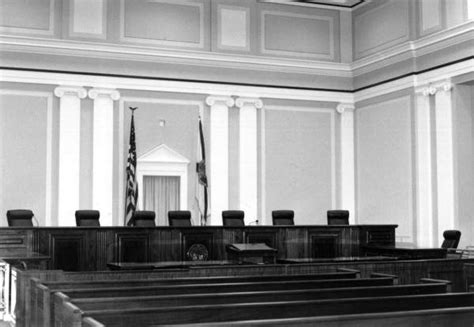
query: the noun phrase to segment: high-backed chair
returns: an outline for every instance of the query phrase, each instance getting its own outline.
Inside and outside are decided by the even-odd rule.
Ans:
[[[192,226],[191,221],[191,212],[189,211],[170,211],[169,210],[168,215],[169,226],[180,227],[187,227]]]
[[[33,218],[34,214],[31,210],[21,209],[16,209],[12,210],[8,210],[6,214],[7,218],[8,226],[11,227],[32,227],[33,225]]]
[[[461,234],[462,233],[458,230],[445,230],[443,234],[444,240],[441,246],[442,248],[449,249],[456,249],[458,246],[460,240]]]
[[[347,210],[329,210],[328,209],[327,214],[328,225],[349,225],[349,211]]]
[[[244,219],[244,215],[245,215],[244,211],[240,210],[229,210],[225,211],[222,211],[223,225],[224,226],[232,227],[236,227],[245,226]]]
[[[100,212],[97,210],[77,210],[75,213],[76,222],[76,226],[96,227],[100,226],[99,217],[100,219]]]
[[[272,219],[273,225],[294,225],[294,211],[292,210],[275,210],[273,211],[272,212]]]
[[[148,211],[142,210],[144,211],[135,211],[135,212],[132,217],[133,223],[134,226],[139,227],[156,227],[155,220],[156,215],[154,211]]]

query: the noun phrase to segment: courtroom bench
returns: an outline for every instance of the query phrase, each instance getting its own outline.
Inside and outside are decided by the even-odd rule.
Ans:
[[[59,270],[42,271],[31,270],[33,271],[17,270],[17,289],[18,299],[16,308],[17,326],[21,327],[28,325],[31,310],[30,307],[35,306],[36,300],[36,294],[35,281],[39,280],[44,283],[78,283],[82,285],[89,284],[94,287],[99,286],[94,282],[106,282],[113,283],[137,280],[155,280],[159,279],[167,281],[167,283],[174,283],[185,282],[188,280],[199,282],[209,280],[217,282],[221,282],[233,280],[238,281],[250,281],[254,278],[264,280],[278,280],[287,278],[291,275],[296,279],[323,279],[352,278],[359,277],[359,272],[353,269],[339,268],[326,269],[329,272],[314,272],[302,271],[291,269],[282,273],[280,270],[272,271],[266,270],[245,269],[247,268],[255,268],[251,266],[239,266],[237,271],[230,270],[236,275],[226,275],[207,277],[193,276],[192,273],[201,273],[200,269],[197,271],[193,270],[184,272],[181,270],[172,270],[119,271],[75,272],[66,272]],[[242,272],[247,272],[247,275],[243,275]]]
[[[474,320],[474,307],[466,307],[444,308],[431,309],[374,313],[353,314],[329,316],[273,319],[214,322],[182,324],[178,325],[182,327],[227,327],[231,325],[235,327],[268,327],[281,326],[304,327],[322,326],[327,327],[359,327],[402,326],[404,327],[437,326],[471,327]],[[89,316],[83,319],[82,326],[91,327],[100,327],[105,326]],[[149,325],[149,327],[164,326],[162,325]]]
[[[39,283],[36,286],[36,304],[31,306],[30,315],[30,320],[34,323],[40,321],[51,321],[54,316],[54,305],[52,294],[59,291],[63,292],[72,298],[94,298],[120,296],[144,296],[178,294],[191,294],[225,292],[235,292],[273,290],[312,289],[342,287],[393,285],[393,278],[389,277],[382,277],[378,278],[358,278],[315,280],[288,280],[257,282],[250,282],[195,284],[187,284],[165,285],[162,284],[130,287],[123,286],[115,287],[107,282],[106,286],[91,288],[85,283],[84,287],[76,285],[76,288],[67,287],[53,288],[49,288]]]
[[[449,293],[448,294],[416,295],[409,295],[386,297],[347,298],[339,299],[304,301],[262,302],[245,304],[241,303],[235,304],[222,304],[148,308],[126,309],[93,310],[84,312],[84,315],[92,318],[96,321],[107,326],[155,325],[192,323],[199,322],[203,323],[214,322],[229,322],[245,320],[277,319],[356,314],[365,313],[390,312],[449,308],[470,307],[474,310],[474,293]],[[83,326],[96,326],[89,324],[90,320],[83,320]]]
[[[81,323],[84,313],[91,310],[120,309],[178,306],[242,303],[292,301],[308,301],[320,299],[329,299],[382,296],[447,293],[447,283],[433,283],[429,284],[399,285],[320,289],[312,290],[270,291],[219,293],[185,295],[157,296],[116,297],[72,299],[61,291],[55,294],[55,316],[54,320],[56,326],[77,326]]]

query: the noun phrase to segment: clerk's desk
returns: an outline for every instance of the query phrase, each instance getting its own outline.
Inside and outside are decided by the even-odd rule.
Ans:
[[[181,261],[190,260],[189,255],[193,247],[199,248],[207,260],[224,261],[229,259],[225,249],[228,244],[241,243],[263,243],[277,250],[276,259],[293,258],[316,258],[359,257],[364,255],[364,247],[368,245],[395,246],[395,225],[307,225],[303,226],[255,226],[233,227],[214,226],[176,227],[156,227],[152,228],[138,227],[16,227],[0,228],[0,250],[13,248],[32,253],[39,253],[50,258],[47,263],[48,269],[59,269],[67,271],[84,271],[107,270],[107,263],[116,262],[146,262]]]

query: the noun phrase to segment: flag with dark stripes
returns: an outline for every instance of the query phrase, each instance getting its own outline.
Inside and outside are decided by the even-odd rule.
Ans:
[[[199,135],[198,140],[200,145],[198,150],[200,153],[200,158],[198,158],[196,166],[196,170],[198,179],[198,183],[200,187],[197,191],[197,200],[200,213],[200,224],[204,226],[206,224],[208,216],[208,193],[207,191],[208,185],[206,173],[205,147],[204,139],[203,130],[201,119],[199,119]]]
[[[136,179],[136,167],[137,163],[136,152],[135,136],[134,117],[134,110],[137,108],[130,108],[132,111],[131,124],[130,131],[129,146],[128,157],[126,171],[126,191],[125,214],[125,221],[129,227],[134,224],[132,218],[137,206],[138,192],[138,187]]]

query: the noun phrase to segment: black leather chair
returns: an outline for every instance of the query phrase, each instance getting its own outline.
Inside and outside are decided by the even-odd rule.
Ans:
[[[457,249],[460,240],[461,234],[462,233],[458,230],[445,230],[443,234],[444,240],[441,246],[442,248],[449,249]]]
[[[328,209],[327,214],[328,225],[349,225],[349,211],[347,210],[329,210]]]
[[[294,211],[292,210],[275,210],[273,211],[272,212],[272,219],[273,225],[294,225]]]
[[[169,210],[168,215],[169,226],[178,227],[187,227],[192,226],[191,221],[191,212],[189,211],[170,211]]]
[[[100,226],[99,217],[100,219],[100,212],[97,210],[77,210],[75,213],[76,222],[76,226],[96,227]]]
[[[154,211],[148,211],[142,210],[144,211],[135,211],[135,212],[132,217],[133,225],[133,226],[140,227],[156,227],[155,220],[156,215]]]
[[[11,227],[32,227],[33,225],[33,218],[34,214],[31,210],[21,209],[16,209],[12,210],[8,210],[6,214],[7,218],[8,226]]]
[[[240,210],[229,210],[225,211],[222,211],[223,225],[223,226],[232,227],[236,227],[245,226],[244,219],[244,215],[245,215],[244,211]]]

